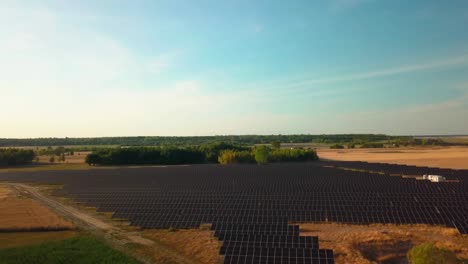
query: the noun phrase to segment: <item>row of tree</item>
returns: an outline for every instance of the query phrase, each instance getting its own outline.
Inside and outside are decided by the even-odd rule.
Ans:
[[[221,152],[227,150],[243,151],[249,149],[248,147],[220,142],[199,146],[179,147],[175,146],[157,147],[128,147],[106,148],[100,148],[96,149],[86,157],[86,163],[93,165],[122,165],[165,164],[169,165],[182,164],[212,163],[216,163]]]
[[[22,149],[9,148],[5,149],[0,149],[0,166],[7,166],[22,165],[32,163],[32,162],[35,157],[36,156],[34,151],[29,149]]]
[[[319,160],[315,150],[271,148],[263,145],[252,148],[243,146],[225,143],[215,143],[213,144],[191,147],[138,147],[116,148],[104,148],[98,149],[87,155],[86,162],[90,165],[143,165],[156,164],[165,165],[188,164],[215,163],[227,164],[244,163],[256,163],[263,164],[271,162],[293,162]]]

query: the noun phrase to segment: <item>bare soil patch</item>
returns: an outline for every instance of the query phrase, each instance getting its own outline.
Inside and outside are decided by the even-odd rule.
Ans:
[[[222,263],[222,257],[218,254],[222,243],[215,238],[212,231],[201,229],[192,229],[188,230],[179,230],[175,231],[167,230],[144,230],[144,236],[150,239],[155,240],[173,249],[183,255],[194,260],[194,263],[207,264]],[[156,263],[174,263],[171,259],[167,259],[165,256],[161,255],[154,251]]]
[[[461,259],[468,259],[468,235],[461,235],[453,228],[425,225],[413,225],[373,224],[368,226],[362,225],[353,225],[330,223],[325,224],[301,224],[301,235],[312,235],[319,236],[320,248],[328,248],[334,250],[336,264],[345,263],[365,264],[376,263],[392,264],[395,263],[407,263],[406,254],[413,246],[427,242],[433,243],[438,247],[445,247],[452,251]]]
[[[5,185],[0,185],[0,232],[34,231],[43,231],[64,230],[73,229],[74,225],[60,217],[34,200],[13,191]]]
[[[377,162],[398,164],[446,168],[455,169],[468,169],[468,147],[463,147],[430,147],[406,148],[372,149],[347,149],[343,150],[327,149],[317,149],[319,157],[325,159],[345,161],[358,161]]]

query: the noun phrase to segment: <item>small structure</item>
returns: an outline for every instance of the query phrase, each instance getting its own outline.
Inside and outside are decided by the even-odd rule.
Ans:
[[[424,180],[428,180],[432,182],[442,182],[446,181],[446,178],[440,175],[423,175],[423,178]]]

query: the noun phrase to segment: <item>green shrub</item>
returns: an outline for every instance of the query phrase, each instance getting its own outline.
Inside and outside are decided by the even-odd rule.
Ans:
[[[272,162],[300,162],[318,160],[318,156],[314,150],[294,149],[276,149],[271,152],[269,157],[269,161]]]
[[[340,144],[333,144],[335,145],[331,145],[330,148],[331,149],[344,149],[344,146]]]
[[[251,152],[249,151],[240,151],[230,150],[226,150],[222,152],[221,153],[218,158],[218,162],[221,164],[226,164],[245,163],[254,163],[255,161],[253,156]]]
[[[258,146],[253,150],[253,154],[255,158],[255,161],[259,164],[264,164],[268,163],[269,160],[270,150],[271,149],[266,146],[262,145],[263,146]]]
[[[408,261],[412,264],[452,264],[461,263],[457,258],[454,253],[444,248],[438,248],[430,243],[425,243],[414,247],[409,251],[407,255]]]
[[[378,143],[368,142],[363,144],[362,143],[361,148],[384,148],[384,144],[382,143]]]

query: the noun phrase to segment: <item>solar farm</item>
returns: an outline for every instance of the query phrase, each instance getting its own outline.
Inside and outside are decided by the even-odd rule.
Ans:
[[[204,165],[103,169],[98,170],[23,172],[0,174],[0,180],[16,182],[64,184],[63,188],[56,191],[55,195],[68,197],[81,204],[94,207],[101,212],[112,212],[114,217],[128,219],[131,225],[145,229],[191,229],[210,223],[213,234],[222,244],[219,254],[224,256],[224,263],[334,263],[333,248],[321,248],[319,236],[302,236],[299,223],[320,223],[333,222],[363,225],[375,223],[410,224],[430,224],[456,228],[462,234],[468,234],[468,171],[360,162],[322,162],[257,165]],[[419,179],[424,174],[444,175],[448,181],[436,183]]]

